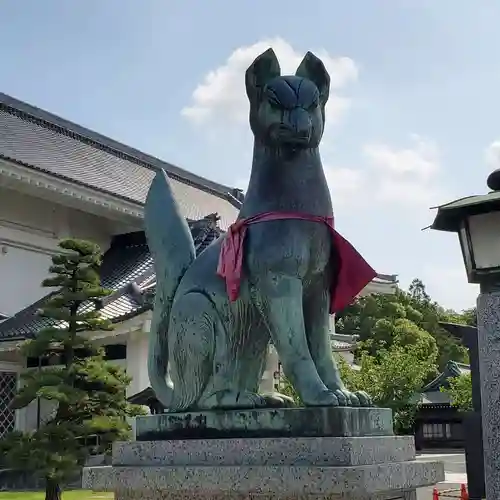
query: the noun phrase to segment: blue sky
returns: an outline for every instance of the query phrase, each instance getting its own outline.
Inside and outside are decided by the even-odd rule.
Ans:
[[[368,0],[336,3],[330,0],[244,1],[93,0],[82,2],[1,0],[0,5],[0,90],[209,178],[243,187],[250,171],[251,138],[245,118],[246,106],[242,76],[245,68],[258,53],[272,44],[285,70],[290,73],[308,49],[323,57],[334,83],[322,149],[323,158],[333,197],[337,225],[379,272],[398,274],[404,287],[416,276],[425,282],[432,296],[445,306],[458,309],[473,306],[478,289],[467,284],[456,236],[420,230],[433,220],[429,207],[463,195],[486,192],[485,178],[500,159],[500,66],[497,52],[500,45],[500,3],[496,0]]]

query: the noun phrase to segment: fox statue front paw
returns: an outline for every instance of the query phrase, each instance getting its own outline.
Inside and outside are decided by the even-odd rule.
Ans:
[[[339,401],[339,406],[365,407],[369,407],[373,406],[372,399],[366,392],[362,391],[357,391],[351,392],[345,388],[340,389],[336,389],[334,392],[337,397]]]
[[[266,401],[267,407],[276,408],[292,408],[297,406],[297,405],[293,398],[283,394],[276,392],[266,393],[262,394],[262,396]]]

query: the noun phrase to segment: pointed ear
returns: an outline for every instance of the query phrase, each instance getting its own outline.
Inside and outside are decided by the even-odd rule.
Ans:
[[[327,102],[329,96],[330,82],[330,77],[322,61],[311,52],[307,52],[304,58],[300,64],[296,72],[296,76],[308,79],[315,83],[320,93],[320,98],[323,105]]]
[[[272,48],[270,48],[256,58],[247,70],[245,76],[246,89],[249,100],[252,101],[258,94],[268,81],[280,75],[280,67],[276,56]]]

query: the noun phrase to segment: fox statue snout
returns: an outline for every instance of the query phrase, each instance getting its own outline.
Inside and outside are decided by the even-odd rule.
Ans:
[[[270,142],[276,145],[286,146],[287,145],[299,147],[308,147],[311,139],[312,131],[312,122],[307,112],[301,108],[298,107],[284,113],[283,119],[283,123],[278,124],[274,124],[270,127],[269,132]]]

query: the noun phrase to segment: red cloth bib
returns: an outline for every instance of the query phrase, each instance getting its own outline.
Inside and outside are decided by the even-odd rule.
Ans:
[[[229,228],[222,243],[217,270],[217,274],[225,280],[227,291],[230,301],[235,301],[239,295],[242,272],[244,240],[248,226],[252,224],[268,221],[292,219],[323,223],[329,227],[332,237],[332,242],[340,260],[338,273],[332,281],[330,310],[331,314],[337,313],[349,305],[362,290],[377,274],[349,242],[334,229],[333,217],[326,217],[287,212],[265,212],[245,219],[241,219],[232,224]]]

